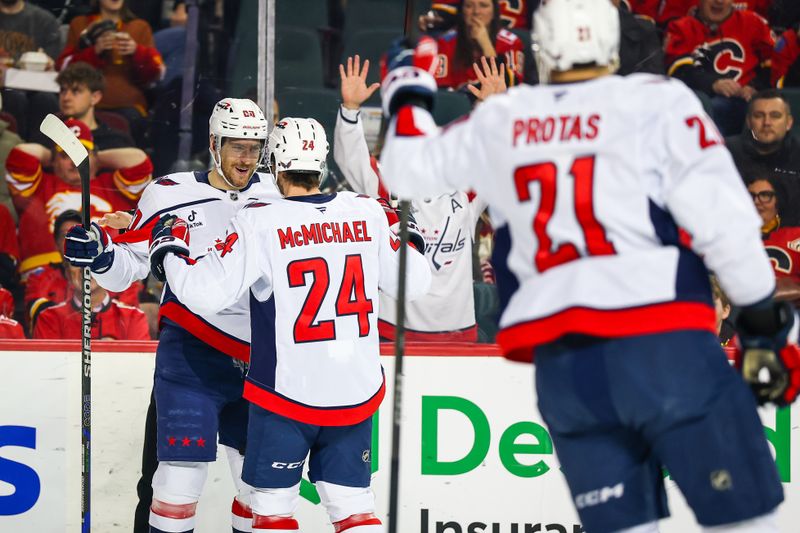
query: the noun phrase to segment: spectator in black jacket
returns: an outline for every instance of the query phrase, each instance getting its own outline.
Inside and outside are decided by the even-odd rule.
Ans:
[[[786,191],[788,208],[786,215],[788,225],[800,225],[800,142],[791,132],[793,119],[789,103],[785,100],[780,91],[773,89],[767,89],[756,94],[749,103],[746,118],[746,129],[741,134],[727,138],[726,143],[741,174],[746,175],[774,175],[775,179]]]
[[[616,74],[623,75],[639,72],[658,74],[665,74],[664,56],[658,31],[652,22],[636,16],[630,12],[627,5],[619,0],[612,0],[620,12],[620,31],[621,35],[620,48],[620,66]]]

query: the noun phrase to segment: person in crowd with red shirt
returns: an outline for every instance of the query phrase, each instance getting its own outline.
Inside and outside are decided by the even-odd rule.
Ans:
[[[0,286],[8,288],[16,287],[18,283],[17,267],[19,258],[19,250],[16,225],[10,211],[4,204],[0,204]]]
[[[463,0],[434,0],[429,11],[418,17],[418,25],[421,32],[429,32],[444,31],[452,28],[455,24],[458,9]],[[498,0],[501,23],[509,29],[531,30],[532,13],[539,4],[540,0]]]
[[[747,178],[747,187],[753,199],[756,208],[764,223],[762,227],[762,236],[765,247],[776,275],[777,285],[775,298],[781,300],[788,300],[800,305],[800,227],[794,226],[782,226],[780,212],[783,207],[780,194],[782,190],[768,177]]]
[[[464,0],[457,15],[455,28],[441,35],[437,40],[439,52],[439,67],[435,75],[438,87],[459,89],[467,85],[478,81],[473,65],[482,57],[495,58],[503,64],[508,76],[510,86],[522,81],[524,65],[523,43],[516,35],[501,26],[498,0]]]
[[[769,87],[769,67],[775,42],[770,27],[761,16],[751,11],[735,9],[733,0],[699,0],[697,14],[673,20],[667,27],[664,46],[669,75],[682,80],[692,89],[707,94],[711,99],[714,121],[725,136],[738,134],[742,129],[748,102],[757,91]]]
[[[147,318],[141,310],[112,299],[108,292],[91,279],[91,301],[93,309],[92,332],[92,339],[137,340],[150,340]],[[72,291],[72,296],[69,300],[43,310],[38,317],[34,328],[33,339],[79,339],[81,335],[82,311],[81,300],[82,268],[65,265],[65,269]]]
[[[41,266],[29,273],[25,284],[24,301],[27,312],[29,323],[33,329],[39,314],[45,309],[66,301],[72,292],[65,268],[67,262],[63,260],[64,238],[69,229],[75,225],[81,224],[82,220],[80,213],[74,210],[67,210],[60,214],[54,222],[54,241],[62,261]],[[139,294],[143,288],[142,282],[137,281],[124,291],[119,293],[110,292],[111,297],[131,306],[138,307],[139,303]],[[98,223],[103,224],[107,217],[103,217]],[[108,217],[117,217],[119,214],[109,214]]]
[[[141,145],[148,107],[144,90],[162,77],[165,71],[162,58],[155,46],[150,25],[144,20],[136,17],[129,8],[126,0],[93,0],[93,14],[76,17],[70,24],[66,45],[55,65],[60,70],[72,62],[83,61],[102,71],[106,81],[106,89],[103,100],[97,106],[101,109],[109,109],[124,115],[130,122],[136,142]]]
[[[21,324],[12,318],[15,306],[13,296],[11,292],[4,288],[0,287],[0,339],[25,339],[24,331]]]
[[[53,223],[58,215],[68,209],[80,210],[81,202],[80,177],[76,167],[65,153],[57,145],[53,151],[43,145],[28,143],[16,146],[10,153],[6,162],[7,173],[6,178],[19,218],[20,252],[20,271],[23,275],[37,267],[61,261],[61,256],[54,246]],[[69,119],[65,122],[90,152],[91,192],[92,217],[96,219],[106,213],[134,209],[143,190],[151,180],[152,164],[144,151],[134,147],[96,151],[92,135],[87,126],[80,121]],[[53,173],[45,172],[43,166],[52,165]]]

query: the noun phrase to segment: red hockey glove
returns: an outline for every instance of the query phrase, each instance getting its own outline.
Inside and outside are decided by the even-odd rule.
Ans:
[[[163,264],[166,253],[172,253],[189,256],[189,230],[186,221],[174,215],[166,215],[161,217],[152,229],[149,248],[151,272],[155,278],[162,282],[166,280],[166,275]]]
[[[437,41],[428,36],[423,36],[416,42],[405,37],[395,40],[381,61],[381,90],[382,104],[384,115],[388,117],[394,115],[403,105],[419,105],[431,111],[437,89],[437,85],[434,77],[439,62]]]
[[[794,342],[787,339],[795,324],[796,318],[793,309],[787,303],[769,301],[744,308],[741,312],[737,322],[742,348],[741,353],[736,361],[743,377],[753,391],[759,404],[771,402],[779,406],[789,405],[796,399],[800,390],[800,347]]]
[[[417,226],[416,221],[412,214],[409,212],[408,228],[409,242],[416,250],[423,254],[425,253],[425,240],[419,227]],[[377,199],[383,208],[391,231],[399,236],[400,230],[400,213],[391,205],[389,201],[383,198]]]

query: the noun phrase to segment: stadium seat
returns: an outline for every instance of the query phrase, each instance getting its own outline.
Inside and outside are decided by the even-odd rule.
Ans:
[[[275,7],[275,22],[278,29],[288,26],[299,27],[310,29],[317,29],[329,26],[328,13],[328,6],[327,2],[318,0],[276,0]]]
[[[368,84],[380,81],[380,58],[386,51],[393,40],[402,34],[394,30],[380,29],[375,30],[363,30],[347,36],[341,61],[343,65],[347,58],[358,54],[361,58],[362,62],[367,58],[370,62],[370,70],[367,80]],[[370,103],[374,103],[371,98]]]
[[[345,39],[356,32],[371,29],[386,29],[394,31],[396,36],[402,35],[404,30],[405,12],[406,2],[398,0],[348,0],[345,10]]]
[[[696,95],[701,102],[705,111],[709,116],[713,116],[713,112],[710,97],[705,93],[701,91],[694,91]]]
[[[463,92],[444,90],[439,90],[437,93],[433,111],[433,116],[436,123],[441,126],[445,125],[462,116],[468,114],[471,110],[471,106],[469,98]]]
[[[96,119],[114,129],[130,135],[130,125],[128,119],[118,113],[96,109],[95,114]]]
[[[323,70],[322,55],[316,30],[283,26],[276,28],[275,57],[275,84],[276,90],[283,87],[322,88]]]

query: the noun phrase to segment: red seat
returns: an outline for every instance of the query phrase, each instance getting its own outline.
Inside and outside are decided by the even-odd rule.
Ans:
[[[112,111],[104,111],[95,109],[95,119],[104,123],[113,129],[117,130],[130,135],[130,125],[128,120],[123,116]]]

